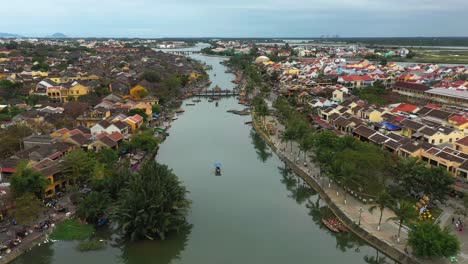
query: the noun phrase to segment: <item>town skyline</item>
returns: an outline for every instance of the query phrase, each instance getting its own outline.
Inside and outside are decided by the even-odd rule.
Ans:
[[[298,1],[293,5],[274,0],[264,0],[252,2],[244,0],[238,0],[234,2],[204,1],[200,3],[188,0],[179,1],[172,3],[163,3],[145,0],[130,1],[124,0],[116,2],[107,0],[96,3],[92,1],[67,1],[66,5],[54,0],[47,0],[39,2],[27,1],[9,3],[9,12],[0,17],[1,31],[28,37],[41,37],[50,35],[56,32],[62,32],[70,37],[124,37],[135,38],[188,37],[262,37],[267,38],[294,37],[319,37],[323,35],[339,35],[343,37],[415,37],[468,36],[468,30],[461,21],[467,21],[463,11],[468,9],[467,1],[451,0],[443,4],[434,0],[416,1],[383,1],[375,2],[364,0],[349,2],[340,0],[324,1]],[[45,17],[47,11],[56,10]],[[26,2],[29,7],[24,9]]]

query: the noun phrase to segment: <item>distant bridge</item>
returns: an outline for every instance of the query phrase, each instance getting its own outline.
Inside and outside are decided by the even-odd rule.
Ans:
[[[192,95],[197,96],[205,96],[212,97],[231,96],[235,96],[239,95],[239,91],[238,89],[228,90],[227,89],[223,90],[216,89],[212,89],[210,90],[206,90],[197,92]]]
[[[185,55],[183,56],[187,55],[196,54],[200,53],[200,51],[184,51],[168,50],[164,50],[165,54],[166,53],[177,55]]]

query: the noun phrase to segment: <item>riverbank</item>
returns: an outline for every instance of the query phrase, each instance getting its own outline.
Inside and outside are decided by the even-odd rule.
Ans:
[[[342,221],[350,230],[368,243],[400,263],[404,264],[423,263],[411,255],[405,253],[405,243],[395,243],[397,241],[389,242],[395,233],[387,230],[389,222],[383,225],[382,231],[376,231],[376,223],[369,221],[373,218],[367,217],[367,222],[364,214],[359,221],[356,215],[359,211],[359,209],[365,206],[351,197],[347,198],[347,203],[343,204],[342,197],[337,193],[343,193],[337,185],[332,191],[332,185],[323,177],[318,177],[314,170],[310,167],[304,167],[293,162],[294,158],[286,153],[282,148],[279,139],[275,139],[268,136],[256,119],[253,112],[252,115],[253,127],[257,132],[279,157],[282,160],[299,176],[311,187],[318,192],[321,197],[326,201],[330,209],[340,221]],[[354,213],[351,209],[354,203]],[[360,212],[368,213],[366,210]],[[357,222],[362,222],[359,226]]]

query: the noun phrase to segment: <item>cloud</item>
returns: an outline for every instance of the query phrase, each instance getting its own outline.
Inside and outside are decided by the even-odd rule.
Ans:
[[[465,14],[468,9],[468,0],[353,0],[254,0],[174,0],[170,1],[154,0],[25,0],[17,0],[8,2],[8,11],[0,16],[1,31],[30,35],[43,35],[59,32],[72,36],[119,36],[142,37],[181,36],[205,36],[238,37],[261,36],[265,37],[290,36],[314,37],[324,34],[337,34],[344,36],[455,36],[468,35],[468,20]]]

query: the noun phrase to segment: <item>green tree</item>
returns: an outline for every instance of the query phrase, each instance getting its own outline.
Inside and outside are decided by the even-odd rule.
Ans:
[[[118,160],[119,158],[117,151],[109,148],[104,148],[97,152],[96,155],[96,160],[100,163],[104,164],[107,168],[112,168]]]
[[[455,235],[451,234],[448,228],[443,229],[437,224],[427,221],[422,221],[412,226],[408,234],[408,243],[412,248],[416,256],[423,257],[451,257],[457,255],[460,251],[460,243]]]
[[[396,168],[396,175],[399,182],[399,186],[402,187],[404,192],[408,195],[413,192],[418,193],[422,193],[430,196],[431,200],[437,200],[444,201],[452,189],[451,187],[454,183],[454,178],[443,168],[439,167],[433,168],[429,168],[423,163],[415,159],[401,159]]]
[[[292,143],[293,141],[296,137],[296,133],[294,129],[289,127],[287,127],[283,133],[283,134],[281,138],[282,141],[289,142],[290,144],[291,152],[292,150]]]
[[[13,215],[16,219],[19,224],[26,225],[30,225],[34,223],[38,219],[40,215],[44,210],[43,204],[34,194],[30,193],[25,193],[15,199],[15,208],[13,211]]]
[[[128,113],[128,116],[132,116],[137,114],[143,117],[144,122],[146,122],[146,121],[148,117],[148,116],[144,110],[139,108],[135,108],[131,109]]]
[[[190,202],[186,197],[187,191],[173,172],[164,165],[160,165],[154,161],[144,165],[142,169],[136,174],[130,177],[127,187],[122,190],[121,195],[117,203],[116,209],[113,216],[118,228],[122,233],[126,237],[133,241],[145,239],[154,239],[158,238],[164,240],[172,232],[180,233],[183,228],[187,226],[186,218],[190,206]]]
[[[146,70],[140,77],[141,80],[145,80],[152,83],[157,83],[161,81],[161,78],[158,72],[149,70]]]
[[[377,230],[380,230],[384,209],[389,207],[391,206],[393,202],[392,198],[385,189],[384,191],[380,192],[376,198],[375,201],[376,205],[372,206],[369,208],[369,212],[373,213],[372,212],[376,209],[379,208],[380,212],[379,221],[377,228]]]
[[[44,191],[47,185],[47,181],[44,176],[39,172],[28,167],[26,167],[27,163],[22,163],[16,168],[16,172],[12,176],[10,181],[11,187],[12,192],[15,197],[18,197],[28,193],[34,194],[38,198],[43,198]]]
[[[303,151],[304,155],[304,161],[306,161],[307,155],[307,154],[313,147],[315,136],[313,133],[308,133],[305,137],[300,140],[299,145],[300,150]]]
[[[83,199],[79,202],[76,213],[78,217],[84,219],[90,223],[96,223],[100,217],[109,206],[111,201],[108,193],[104,192],[98,192],[94,191],[89,194]]]
[[[155,114],[160,114],[161,110],[161,108],[159,104],[156,104],[152,105],[152,113]]]
[[[255,111],[256,114],[261,117],[263,125],[264,127],[265,125],[265,119],[266,117],[269,113],[268,107],[264,100],[262,98],[261,101],[254,105]]]
[[[173,75],[163,81],[163,85],[169,90],[174,90],[180,87],[181,86],[181,82],[177,75]]]
[[[404,223],[411,220],[417,218],[418,214],[417,210],[414,205],[407,201],[403,200],[401,200],[396,206],[393,210],[396,216],[388,219],[389,220],[394,220],[399,221],[399,225],[397,237],[397,241],[400,242],[401,229]]]
[[[147,151],[152,150],[158,145],[158,140],[153,136],[152,131],[145,131],[137,134],[133,135],[129,143],[128,142],[128,147],[133,150],[143,150]]]
[[[64,159],[62,163],[63,168],[65,173],[65,176],[69,184],[79,184],[89,182],[94,174],[95,164],[96,166],[96,161],[92,153],[88,153],[81,149],[77,149],[69,153]]]

